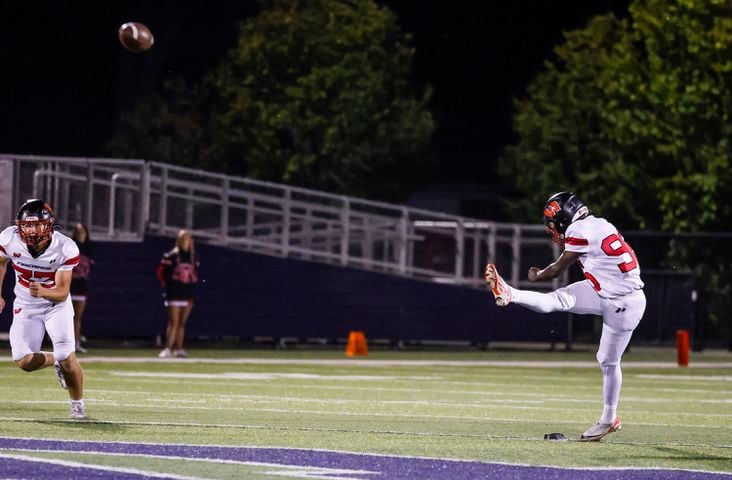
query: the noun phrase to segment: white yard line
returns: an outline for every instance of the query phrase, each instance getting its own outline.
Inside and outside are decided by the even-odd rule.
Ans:
[[[701,375],[697,376],[683,375],[648,374],[636,374],[635,377],[646,380],[651,380],[678,381],[711,382],[732,382],[732,375]]]
[[[109,375],[113,376],[133,378],[147,378],[174,378],[179,380],[171,383],[179,383],[197,379],[228,381],[237,379],[237,373],[199,374],[160,372],[110,372]],[[423,385],[432,383],[436,384],[436,389],[422,389],[422,391],[430,391],[437,390],[443,393],[445,385],[461,385],[473,387],[506,387],[506,383],[494,382],[481,382],[455,381],[431,377],[425,377],[414,381]],[[634,374],[629,374],[625,379],[626,387],[638,390],[667,391],[691,393],[709,393],[730,394],[732,391],[702,390],[686,389],[681,384],[672,389],[657,387],[650,387],[643,385],[636,385],[632,382],[641,376]],[[583,389],[595,391],[598,386],[582,378],[581,385],[574,385],[570,388],[574,391]],[[522,384],[535,389],[544,390],[546,386],[532,382],[527,382]],[[354,385],[344,388],[356,390],[360,388],[366,390],[378,390],[380,387],[359,387]],[[335,375],[328,377],[317,378],[317,380],[341,380],[345,377]],[[289,379],[301,379],[297,377],[287,377],[291,374],[281,374],[281,377],[268,379],[268,380]],[[555,385],[559,382],[564,383],[564,379],[556,379],[540,377]],[[398,377],[389,377],[390,381],[397,380],[401,381],[410,380],[410,377]],[[523,376],[512,379],[512,385],[522,385],[517,380],[526,380]],[[376,377],[362,376],[364,380],[369,379],[375,379],[381,381],[386,381],[385,377]],[[667,381],[673,381],[675,376],[671,375],[661,378]],[[381,387],[381,389],[389,391],[394,390],[389,387]],[[458,393],[482,393],[477,391],[470,392],[461,391]],[[154,380],[153,383],[162,383],[166,380]],[[315,385],[308,384],[307,387],[319,388]],[[716,381],[707,379],[706,382],[717,383]],[[288,387],[297,385],[287,383]]]
[[[123,372],[113,372],[112,375],[126,377],[147,377],[170,378],[199,379],[246,380],[273,380],[277,379],[300,380],[327,380],[350,381],[381,381],[408,380],[412,381],[439,380],[439,378],[427,376],[395,376],[373,375],[331,375],[300,373],[295,372],[291,373],[257,372],[227,372],[206,374],[202,373],[180,373],[158,372],[136,372],[125,371]]]
[[[511,403],[510,408],[521,410],[556,411],[562,412],[567,411],[566,407],[537,406],[543,401],[509,400],[501,399],[498,403],[476,402],[469,403],[421,400],[333,399],[302,397],[255,395],[219,396],[209,393],[205,399],[198,393],[187,395],[178,393],[171,395],[171,399],[156,398],[154,403],[126,402],[115,400],[96,399],[92,396],[87,396],[87,401],[91,404],[99,404],[119,406],[132,406],[142,408],[164,408],[170,410],[186,409],[203,410],[252,411],[252,408],[237,407],[226,405],[222,402],[212,402],[209,398],[229,398],[235,402],[260,404],[267,403],[289,403],[294,404],[301,403],[321,405],[325,407],[329,405],[354,405],[358,406],[363,404],[388,406],[401,405],[467,408],[503,409],[507,407],[506,403]],[[732,417],[732,414],[716,413],[683,412],[673,411],[665,412],[656,410],[648,411],[634,409],[633,414],[656,415],[672,415],[676,417],[701,417],[705,418],[714,417],[725,418]],[[19,400],[14,403],[31,404],[66,403],[57,400]],[[571,408],[575,412],[594,412],[597,408]],[[325,413],[342,414],[329,409],[315,413],[327,414]],[[361,411],[364,416],[372,415],[369,411]],[[118,395],[123,395],[128,392],[120,391]],[[179,407],[180,403],[192,404]]]
[[[499,421],[541,423],[566,423],[575,424],[587,421],[569,421],[543,418],[539,419],[482,416],[470,415],[450,415],[415,413],[402,413],[368,412],[361,410],[357,412],[347,411],[337,411],[332,409],[316,410],[310,410],[290,408],[263,408],[215,406],[201,405],[190,406],[180,405],[164,405],[159,401],[152,403],[136,403],[107,400],[98,400],[92,401],[87,397],[89,408],[95,404],[116,407],[173,411],[218,411],[315,415],[319,416],[328,415],[334,415],[355,417],[412,418],[423,418],[480,421]],[[633,410],[633,414],[654,415],[669,415],[675,418],[682,416],[690,417],[720,417],[724,418],[732,416],[727,414],[687,413],[648,411]],[[708,425],[675,423],[671,424],[657,423],[634,422],[635,425],[700,428],[710,428],[728,430],[732,430],[732,425]],[[510,406],[514,409],[521,410],[557,412],[566,412],[567,408],[523,406]],[[44,405],[49,404],[65,404],[65,401],[55,400],[23,400],[15,403]],[[506,408],[506,405],[497,405],[484,404],[477,406],[470,406],[470,408]],[[572,408],[573,412],[587,412],[587,415],[597,411],[596,407],[582,409]],[[330,402],[326,400],[318,400],[326,406]],[[357,404],[363,401],[352,401]]]
[[[173,363],[196,364],[234,364],[267,365],[315,365],[348,366],[388,367],[399,366],[417,366],[478,367],[514,367],[537,368],[598,368],[598,364],[593,361],[556,361],[534,360],[527,361],[511,360],[385,360],[359,359],[323,359],[249,358],[200,358],[166,359],[142,357],[85,356],[80,359],[81,363],[156,363],[169,364]],[[627,361],[622,363],[622,368],[669,369],[675,369],[679,368],[675,362],[641,361]],[[688,368],[732,368],[732,362],[692,362]],[[0,361],[12,362],[10,357],[0,357]]]
[[[267,383],[266,388],[271,389],[330,390],[334,391],[391,392],[424,394],[425,393],[437,393],[442,396],[449,395],[457,395],[498,396],[502,398],[526,396],[537,399],[537,392],[527,391],[527,387],[543,390],[541,386],[527,384],[523,386],[519,385],[520,392],[512,391],[493,391],[493,387],[507,387],[502,383],[472,382],[437,382],[434,388],[381,387],[375,386],[303,384],[287,383]],[[626,377],[625,391],[650,391],[681,396],[681,398],[672,398],[668,395],[664,395],[664,401],[685,402],[697,402],[701,399],[689,398],[688,394],[698,394],[706,397],[701,400],[718,401],[706,398],[709,394],[723,396],[732,395],[732,390],[724,390],[687,388],[683,384],[673,388],[661,387],[647,387],[631,384]],[[117,378],[106,378],[95,375],[94,384],[113,383],[116,387],[124,383],[134,384],[221,386],[221,382],[178,379],[164,379],[127,377]],[[589,385],[573,389],[573,395],[552,393],[541,401],[556,402],[566,401],[579,402],[593,401],[598,399],[596,394],[580,394],[574,390],[582,389],[595,392],[599,385]],[[148,395],[149,392],[137,392],[133,390],[115,390],[91,388],[87,387],[85,392],[94,392],[126,394],[138,393]],[[474,387],[485,387],[485,390],[444,390],[444,384],[456,384]],[[244,388],[249,387],[262,387],[261,383],[238,382],[234,383],[229,382],[230,387]],[[222,394],[196,393],[200,396],[227,397],[237,398],[238,394]],[[624,400],[654,403],[658,400],[623,396]],[[44,391],[56,392],[58,388],[46,387],[40,389],[36,388],[28,389],[34,392]],[[178,396],[181,392],[155,392],[156,396],[168,394]],[[725,399],[721,399],[722,403],[726,403]]]
[[[261,399],[253,398],[248,400],[244,399],[238,400],[242,403],[252,403],[256,404],[269,403],[312,403],[323,406],[325,410],[308,411],[308,413],[324,415],[328,414],[341,415],[361,415],[365,417],[374,415],[387,416],[402,416],[398,413],[375,413],[359,408],[359,412],[345,412],[328,409],[329,406],[340,405],[362,406],[365,402],[369,405],[395,405],[433,406],[461,408],[471,408],[502,409],[506,408],[506,404],[468,404],[433,402],[354,400],[299,399],[295,398],[276,400],[278,399]],[[120,407],[146,408],[175,411],[180,410],[235,411],[271,411],[301,413],[306,413],[302,410],[276,409],[267,409],[216,405],[209,401],[175,400],[165,400],[156,399],[154,403],[128,402],[113,400],[97,400],[87,397],[86,402],[90,405],[102,405]],[[511,408],[519,410],[533,410],[566,412],[567,408],[511,405]],[[67,404],[66,400],[19,400],[13,403],[31,405],[58,404]],[[584,409],[572,408],[573,412],[595,412],[596,408],[588,408]],[[714,416],[713,414],[685,414],[687,415]],[[196,405],[177,405],[181,403],[196,403]],[[637,412],[641,413],[659,413],[657,412]],[[444,418],[456,418],[451,415]],[[419,416],[415,414],[410,416]]]

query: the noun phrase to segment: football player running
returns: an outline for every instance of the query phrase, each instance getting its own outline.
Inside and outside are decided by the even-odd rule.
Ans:
[[[71,404],[70,417],[74,419],[86,418],[83,397],[83,372],[76,358],[73,321],[74,313],[69,293],[73,269],[79,262],[79,250],[71,239],[54,230],[54,217],[52,209],[42,200],[32,199],[23,204],[17,213],[16,224],[0,232],[0,288],[9,263],[16,272],[15,298],[13,309],[14,316],[9,334],[13,360],[24,371],[30,372],[54,365],[57,377],[62,387],[68,390]],[[53,345],[53,353],[41,351],[41,345],[46,331]],[[5,305],[0,295],[0,312]]]
[[[602,371],[603,383],[604,410],[597,423],[585,431],[579,439],[583,441],[597,441],[621,428],[621,422],[616,413],[622,381],[620,363],[621,357],[644,313],[646,304],[639,264],[634,252],[614,226],[605,219],[593,216],[583,202],[573,192],[561,192],[551,196],[544,206],[544,221],[547,231],[563,249],[559,258],[545,268],[530,267],[527,278],[533,282],[549,280],[558,276],[574,263],[579,263],[586,279],[548,293],[514,289],[503,280],[492,263],[485,268],[485,279],[495,297],[497,305],[503,306],[514,303],[542,313],[561,311],[583,314],[603,315],[603,324],[601,338],[596,357]]]

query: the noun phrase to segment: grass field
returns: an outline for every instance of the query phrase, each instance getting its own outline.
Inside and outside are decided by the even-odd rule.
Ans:
[[[374,352],[357,360],[346,358],[341,351],[255,350],[192,350],[190,360],[157,360],[156,351],[109,349],[81,359],[86,378],[87,422],[67,421],[67,398],[56,382],[52,369],[31,373],[22,372],[5,357],[0,369],[1,437],[167,444],[280,447],[561,467],[632,467],[685,469],[732,473],[732,354],[722,351],[694,354],[691,368],[673,368],[674,351],[637,349],[625,355],[624,383],[619,412],[624,429],[595,444],[572,441],[594,422],[602,411],[601,376],[592,351],[566,352],[515,351],[461,352]],[[5,447],[0,455],[23,456],[158,472],[189,478],[346,478],[339,476],[302,476],[283,467],[263,474],[260,467],[229,463],[76,452],[36,451]],[[543,441],[543,433],[561,432],[571,438],[568,442]]]

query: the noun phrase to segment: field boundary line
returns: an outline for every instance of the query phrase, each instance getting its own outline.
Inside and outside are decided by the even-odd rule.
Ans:
[[[117,445],[177,446],[175,447],[237,449],[275,449],[312,452],[322,452],[360,456],[371,456],[385,458],[396,458],[430,460],[450,462],[477,462],[486,464],[525,467],[551,468],[580,471],[617,471],[640,470],[645,471],[692,472],[714,474],[729,476],[731,472],[710,470],[661,467],[610,466],[604,467],[591,466],[587,467],[577,467],[556,465],[485,461],[481,460],[456,458],[423,456],[417,455],[404,455],[329,449],[293,447],[242,445],[195,444],[148,442],[116,441],[112,442],[46,438],[42,441],[88,444]],[[619,442],[611,442],[615,444],[653,446],[664,446],[670,444]],[[24,437],[10,437],[0,436],[0,440],[19,440],[26,441],[35,439]],[[20,448],[15,450],[41,451],[53,452],[57,450],[29,449]],[[497,437],[493,438],[508,439],[525,439],[522,437]],[[674,444],[674,446],[698,446],[693,444]],[[82,452],[86,453],[104,453],[102,452]],[[68,453],[68,451],[59,450],[59,452]]]
[[[356,359],[275,359],[249,358],[180,358],[168,359],[141,357],[121,357],[85,356],[80,358],[80,363],[152,363],[169,364],[173,363],[194,364],[210,363],[215,364],[272,365],[316,365],[385,367],[396,366],[434,366],[467,367],[515,367],[538,368],[599,368],[596,361],[553,361],[531,360],[390,360]],[[679,369],[678,365],[674,362],[644,361],[627,361],[622,363],[623,368],[634,369],[638,368],[655,369]],[[713,368],[721,369],[732,368],[732,362],[692,362],[687,368],[693,369],[698,368],[702,369]],[[11,357],[0,357],[0,361],[11,362]]]

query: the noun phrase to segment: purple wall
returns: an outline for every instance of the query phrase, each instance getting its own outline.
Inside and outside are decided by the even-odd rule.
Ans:
[[[246,253],[208,245],[198,244],[197,249],[201,264],[201,280],[196,289],[196,305],[189,321],[187,332],[189,336],[237,336],[247,340],[255,336],[344,338],[352,330],[364,330],[368,338],[387,338],[393,340],[467,340],[484,342],[509,340],[562,342],[566,340],[566,314],[539,315],[519,307],[497,308],[489,292],[412,280],[353,269]],[[85,335],[90,338],[151,338],[164,332],[166,317],[161,298],[161,289],[155,277],[155,269],[162,253],[172,247],[172,239],[149,236],[143,244],[101,242],[94,245],[95,265],[84,327]],[[0,330],[8,329],[10,308],[0,316]],[[6,279],[5,293],[11,290]]]

